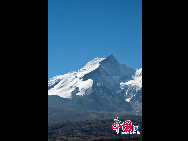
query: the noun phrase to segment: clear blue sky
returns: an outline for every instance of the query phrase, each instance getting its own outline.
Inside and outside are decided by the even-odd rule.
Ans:
[[[84,66],[87,62],[96,57],[106,57],[112,53],[120,63],[125,64],[133,68],[138,68],[142,67],[142,0],[48,0],[48,79],[56,75],[63,74],[72,71],[77,70]]]

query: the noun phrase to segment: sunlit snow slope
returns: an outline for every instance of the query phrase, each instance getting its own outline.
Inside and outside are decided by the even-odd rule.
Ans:
[[[125,83],[121,82],[120,85],[122,89],[127,85],[127,86],[136,88],[136,90],[140,90],[142,87],[142,68],[138,69],[137,68],[135,75],[134,74],[133,79],[126,82]]]
[[[80,95],[80,96],[84,95],[87,90],[91,88],[93,84],[93,80],[91,79],[89,79],[85,81],[83,81],[83,76],[88,73],[93,71],[99,67],[99,63],[106,58],[95,58],[89,62],[81,69],[80,70],[71,72],[63,75],[59,75],[52,78],[48,81],[48,86],[49,90],[48,91],[48,95],[57,95],[64,98],[71,98],[72,94],[73,91],[77,88],[79,92],[75,95]]]

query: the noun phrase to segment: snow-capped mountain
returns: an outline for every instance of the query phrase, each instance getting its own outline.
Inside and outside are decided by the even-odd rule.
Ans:
[[[64,98],[70,98],[72,97],[72,93],[77,87],[79,91],[76,95],[80,95],[81,96],[85,94],[87,90],[91,88],[93,84],[93,80],[91,79],[90,79],[83,81],[83,76],[84,76],[89,73],[93,71],[99,67],[99,63],[106,58],[95,58],[89,62],[81,69],[80,70],[71,72],[64,75],[60,75],[56,76],[49,80],[48,85],[49,88],[48,93],[50,95],[57,95]]]
[[[67,73],[67,74],[55,76],[48,81],[49,106],[54,107],[61,107],[69,109],[83,110],[102,111],[117,111],[136,112],[132,114],[137,114],[141,112],[142,90],[142,68],[135,70],[123,64],[121,64],[115,59],[113,55],[111,55],[106,58],[96,58],[87,63],[84,67],[79,70]]]

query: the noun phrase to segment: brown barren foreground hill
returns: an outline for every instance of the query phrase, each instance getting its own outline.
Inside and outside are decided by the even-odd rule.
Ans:
[[[112,124],[114,123],[113,119],[107,119],[105,120],[94,120],[74,121],[66,121],[55,123],[49,123],[48,126],[48,141],[101,141],[122,141],[141,141],[142,139],[142,120],[140,119],[129,119],[132,121],[133,125],[139,125],[139,130],[140,128],[141,133],[140,135],[136,134],[132,135],[123,135],[121,134],[121,130],[120,128],[120,133],[118,134],[113,130],[112,129]]]

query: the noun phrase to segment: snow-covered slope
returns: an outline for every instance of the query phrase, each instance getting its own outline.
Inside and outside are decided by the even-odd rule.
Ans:
[[[96,58],[87,63],[84,67],[76,71],[70,72],[66,74],[53,77],[48,82],[49,107],[58,107],[66,109],[78,110],[82,110],[105,111],[110,112],[119,111],[133,112],[133,114],[140,114],[142,107],[141,108],[142,102],[142,68],[137,70],[129,67],[123,64],[120,64],[118,60],[112,55],[105,58]]]
[[[137,90],[140,90],[142,87],[142,68],[138,69],[137,68],[135,75],[134,75],[132,80],[125,82],[121,82],[120,85],[123,90],[125,87],[126,86],[133,87]]]
[[[91,79],[89,79],[85,81],[83,81],[83,76],[91,72],[99,67],[99,63],[106,58],[95,58],[89,62],[81,69],[80,70],[71,72],[64,75],[59,75],[52,78],[48,81],[48,86],[49,90],[48,91],[48,95],[57,95],[64,98],[71,98],[72,94],[73,91],[77,88],[79,92],[75,95],[84,95],[87,90],[92,87],[93,83],[93,80]]]
[[[120,83],[120,87],[123,91],[125,93],[124,97],[125,95],[125,101],[129,102],[131,103],[133,107],[137,107],[137,111],[141,111],[141,109],[138,110],[138,108],[140,108],[140,106],[139,107],[137,106],[135,105],[141,105],[142,104],[141,100],[142,102],[142,94],[141,96],[142,92],[142,68],[136,70],[135,75],[132,76],[132,79],[126,82],[122,82]]]

